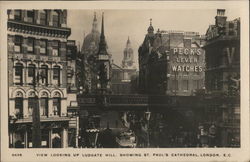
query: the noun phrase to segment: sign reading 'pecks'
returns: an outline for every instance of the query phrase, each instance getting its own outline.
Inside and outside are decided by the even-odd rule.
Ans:
[[[203,62],[205,60],[201,59],[204,57],[200,56],[203,54],[203,50],[200,48],[173,48],[172,51],[172,65],[171,67],[172,71],[177,72],[200,72],[204,71]]]

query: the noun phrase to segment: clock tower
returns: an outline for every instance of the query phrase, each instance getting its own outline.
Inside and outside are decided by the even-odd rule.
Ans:
[[[134,58],[133,54],[133,50],[131,46],[131,43],[129,37],[128,38],[126,45],[126,46],[123,53],[124,53],[122,64],[122,67],[125,68],[133,68]]]

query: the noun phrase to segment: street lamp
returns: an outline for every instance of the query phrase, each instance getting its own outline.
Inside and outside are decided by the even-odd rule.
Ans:
[[[33,148],[40,148],[41,146],[41,137],[40,120],[40,110],[38,101],[38,97],[35,92],[34,102],[34,104],[32,116],[32,142]],[[40,74],[38,72],[37,76],[34,77],[33,81],[33,85],[34,91],[37,92],[36,88],[36,84],[39,82],[39,78]]]
[[[146,110],[145,115],[147,122],[148,127],[147,128],[147,147],[151,146],[150,145],[149,136],[149,122],[151,113],[148,108],[147,111]]]

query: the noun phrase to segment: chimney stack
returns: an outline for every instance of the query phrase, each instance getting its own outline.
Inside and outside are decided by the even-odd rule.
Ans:
[[[224,27],[225,26],[227,17],[225,15],[225,9],[217,9],[217,16],[215,18],[215,25],[220,27]]]

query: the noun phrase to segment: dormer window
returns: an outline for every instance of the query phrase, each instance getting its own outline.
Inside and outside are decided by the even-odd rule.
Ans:
[[[21,21],[21,10],[14,10],[14,20]]]
[[[27,13],[27,19],[29,23],[34,23],[34,11],[32,10],[28,10]]]
[[[55,27],[59,27],[59,16],[58,12],[54,11],[52,11],[52,16],[53,26]]]
[[[41,11],[40,12],[40,24],[43,25],[47,25],[47,12],[43,10]]]

